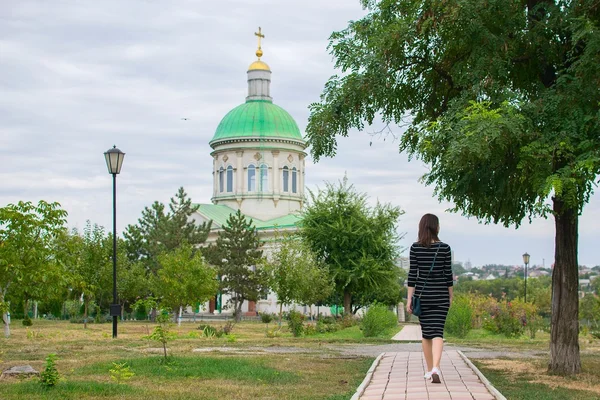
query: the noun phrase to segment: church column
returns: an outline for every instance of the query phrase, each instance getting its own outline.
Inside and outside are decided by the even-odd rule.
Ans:
[[[274,150],[272,151],[273,159],[273,191],[276,196],[280,196],[280,180],[279,173],[280,175],[279,166],[279,157],[280,151],[278,150]]]
[[[215,155],[213,159],[213,198],[217,196],[218,190],[218,183],[217,185],[218,179],[218,169],[217,165],[218,155]]]
[[[298,192],[300,196],[304,196],[304,167],[305,163],[304,159],[304,155],[300,154],[299,157],[298,178],[299,188]]]
[[[243,151],[236,151],[237,160],[236,181],[236,194],[237,196],[241,196],[243,192],[244,173],[243,162]]]

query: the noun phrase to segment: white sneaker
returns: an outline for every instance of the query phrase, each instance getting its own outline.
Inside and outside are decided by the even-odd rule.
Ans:
[[[440,371],[437,367],[434,367],[430,373],[431,375],[432,383],[436,383],[437,384],[441,383],[440,376],[441,372]]]
[[[430,370],[429,372],[425,373],[424,378],[424,379],[428,380],[426,379],[431,379],[432,373]]]

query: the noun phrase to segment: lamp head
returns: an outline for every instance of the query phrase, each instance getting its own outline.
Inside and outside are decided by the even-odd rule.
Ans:
[[[523,254],[523,260],[524,264],[527,264],[528,266],[530,259],[530,255],[528,253],[524,253],[526,254]]]
[[[119,174],[121,169],[125,153],[114,146],[104,153],[106,161],[109,174]]]

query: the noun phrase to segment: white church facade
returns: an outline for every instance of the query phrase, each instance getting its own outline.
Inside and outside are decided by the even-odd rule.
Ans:
[[[248,219],[252,219],[263,243],[263,249],[266,256],[276,244],[273,240],[277,232],[296,231],[299,220],[298,214],[304,202],[306,143],[295,121],[289,113],[274,103],[270,94],[271,74],[270,67],[260,59],[263,54],[260,44],[263,34],[258,30],[259,44],[256,52],[257,60],[250,65],[247,72],[248,94],[244,103],[234,108],[223,117],[209,143],[212,149],[213,167],[213,184],[211,204],[201,204],[193,217],[198,223],[213,221],[207,243],[213,243],[230,215],[240,210]],[[261,312],[278,312],[278,307],[276,295],[271,292],[266,299],[245,302],[242,311],[247,316],[254,316]],[[205,305],[205,312],[212,314],[219,312],[214,300]],[[228,298],[224,295],[221,302],[226,305]],[[221,313],[231,313],[231,309],[223,309]]]

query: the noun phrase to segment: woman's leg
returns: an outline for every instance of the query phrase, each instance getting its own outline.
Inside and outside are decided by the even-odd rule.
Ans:
[[[441,359],[443,350],[443,340],[441,337],[437,337],[429,341],[432,342],[431,348],[432,346],[432,352],[433,366],[435,369],[435,367],[439,368],[440,366]]]
[[[431,371],[434,365],[433,355],[432,350],[432,340],[430,339],[422,339],[422,345],[423,351],[427,366],[427,372]]]

